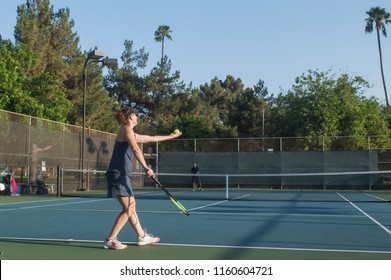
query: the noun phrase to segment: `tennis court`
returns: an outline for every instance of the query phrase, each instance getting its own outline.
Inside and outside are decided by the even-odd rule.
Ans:
[[[191,189],[169,189],[172,194],[190,211],[190,216],[185,216],[174,206],[163,192],[158,190],[136,192],[138,213],[142,224],[149,232],[161,238],[161,243],[145,247],[134,246],[136,238],[132,228],[128,224],[118,236],[119,240],[130,245],[127,250],[119,251],[101,249],[103,239],[107,235],[121,207],[116,200],[99,197],[82,197],[60,198],[50,196],[40,196],[0,197],[0,221],[1,225],[0,240],[0,258],[4,260],[31,259],[105,259],[186,259],[213,259],[270,259],[313,259],[323,260],[347,259],[351,260],[366,259],[391,260],[391,210],[390,193],[386,191],[371,192],[367,191],[244,190],[231,190],[229,199],[225,199],[225,192],[220,190],[191,191]]]

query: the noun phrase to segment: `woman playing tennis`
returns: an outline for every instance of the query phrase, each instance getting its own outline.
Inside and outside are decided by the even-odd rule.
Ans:
[[[128,221],[137,234],[137,245],[142,246],[159,242],[159,238],[147,233],[141,226],[136,210],[136,203],[131,185],[131,179],[132,165],[134,158],[143,166],[147,176],[151,177],[155,176],[153,170],[148,167],[138,143],[144,143],[157,142],[169,140],[179,137],[182,133],[178,133],[162,136],[139,135],[134,132],[134,128],[137,124],[138,116],[138,110],[130,107],[123,107],[116,113],[116,118],[121,126],[118,132],[111,160],[106,174],[108,187],[108,197],[117,198],[122,207],[122,210],[116,219],[109,235],[104,241],[103,248],[121,250],[127,248],[127,245],[123,244],[117,240],[117,235]]]

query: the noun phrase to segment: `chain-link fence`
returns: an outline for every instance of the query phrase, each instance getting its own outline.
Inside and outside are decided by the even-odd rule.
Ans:
[[[160,151],[168,152],[169,151],[207,152],[251,152],[274,151],[278,152],[301,151],[370,151],[391,150],[391,139],[387,136],[329,136],[327,137],[321,136],[319,137],[280,137],[244,138],[188,139],[179,139],[174,141],[164,142],[160,143],[158,147]]]
[[[86,129],[86,136],[84,159],[82,156],[82,147],[83,139],[82,127],[65,124],[13,113],[5,111],[0,111],[0,166],[6,167],[8,171],[13,173],[18,182],[23,183],[28,183],[39,179],[49,183],[55,183],[57,175],[57,166],[61,166],[71,168],[81,168],[81,163],[83,159],[85,169],[106,170],[109,161],[115,135],[90,129]]]
[[[19,183],[28,183],[39,179],[49,183],[56,183],[57,173],[57,165],[66,168],[81,169],[83,161],[84,169],[95,170],[105,170],[108,166],[116,135],[87,128],[85,133],[84,156],[82,155],[83,147],[83,128],[80,127],[0,110],[0,170],[12,172]],[[391,170],[391,142],[389,136],[373,136],[351,137],[337,136],[339,137],[277,137],[216,139],[179,139],[165,142],[145,144],[142,148],[148,164],[159,172],[159,152],[194,152],[198,153],[219,152],[252,152],[343,151],[379,151],[379,170]],[[134,164],[134,171],[142,171],[140,164]]]

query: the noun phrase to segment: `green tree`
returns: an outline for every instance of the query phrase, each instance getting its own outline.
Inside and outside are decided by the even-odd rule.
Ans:
[[[27,0],[25,4],[18,6],[17,11],[17,21],[14,34],[16,42],[21,42],[27,45],[34,53],[36,57],[36,61],[29,71],[30,76],[38,76],[45,72],[51,72],[60,78],[60,82],[65,81],[70,69],[76,65],[71,62],[78,58],[82,58],[82,54],[78,46],[79,42],[79,38],[76,33],[71,30],[74,28],[74,22],[70,17],[70,12],[69,8],[64,8],[54,11],[54,7],[50,4],[50,0]],[[80,63],[77,61],[76,66]]]
[[[383,35],[383,36],[387,37],[386,29],[385,24],[391,23],[390,14],[383,8],[377,7],[373,7],[368,11],[366,12],[368,16],[366,20],[365,33],[371,33],[374,29],[374,25],[376,30],[378,47],[380,61],[380,65],[383,84],[385,96],[386,104],[387,108],[389,105],[388,96],[386,86],[384,75],[383,67],[382,52],[380,38],[380,29]]]
[[[162,44],[162,49],[161,62],[162,66],[164,62],[164,44],[166,37],[168,40],[172,40],[171,31],[172,33],[172,31],[169,26],[165,25],[160,25],[154,34],[155,38],[155,41],[163,43]]]
[[[267,106],[265,101],[254,89],[250,88],[245,88],[241,94],[237,98],[230,110],[230,124],[237,127],[238,135],[240,137],[259,137],[264,136],[264,132],[263,128],[265,117],[265,111],[267,111]]]
[[[14,46],[10,40],[2,40],[0,37],[0,109],[15,111],[15,106],[21,102],[25,93],[23,89],[24,85],[24,81],[23,70],[25,65],[21,63],[26,60],[28,61],[31,56],[28,51],[21,46]]]
[[[249,95],[254,95],[255,92],[251,89],[245,89],[241,79],[236,79],[229,74],[224,81],[220,80],[216,77],[212,80],[210,84],[205,84],[200,86],[200,97],[207,106],[211,113],[216,114],[210,119],[214,121],[214,128],[218,137],[229,137],[246,136],[257,133],[255,131],[249,132],[250,127],[254,128],[253,124],[259,122],[259,115],[257,116],[253,115],[254,111],[258,113],[262,111],[261,107],[258,108],[252,107],[254,99]],[[244,104],[249,101],[251,103]],[[250,121],[249,125],[246,121]]]
[[[181,105],[174,99],[175,95],[179,92],[183,91],[185,87],[184,83],[180,81],[180,73],[178,70],[171,74],[171,60],[169,60],[165,63],[153,68],[149,74],[145,78],[144,76],[147,94],[151,99],[148,109],[148,114],[149,120],[153,121],[158,127],[166,127],[166,123],[172,122],[175,117],[175,113]]]
[[[160,131],[165,132],[169,132],[177,128],[178,128],[185,133],[180,138],[209,138],[216,137],[216,129],[215,129],[217,121],[217,112],[215,108],[210,108],[200,97],[198,89],[194,89],[189,86],[182,88],[170,97],[170,102],[168,102],[167,114],[169,115],[166,120],[162,120],[161,123]]]
[[[194,112],[184,112],[180,117],[176,119],[168,129],[170,131],[176,128],[180,128],[180,130],[184,132],[183,138],[188,138],[192,139],[197,138],[210,138],[215,137],[214,131],[209,128],[207,119],[203,116],[199,114],[194,114]]]
[[[173,122],[180,106],[177,99],[173,96],[180,92],[183,92],[185,87],[183,83],[179,81],[180,75],[179,71],[171,72],[171,62],[170,60],[153,68],[148,75],[141,77],[138,72],[141,69],[145,68],[147,64],[149,54],[145,52],[144,48],[137,51],[133,51],[133,41],[126,40],[124,44],[125,49],[121,57],[124,66],[106,77],[105,86],[110,96],[114,98],[121,105],[127,105],[136,107],[140,110],[144,121],[139,124],[138,131],[145,131],[149,129],[149,133],[155,133],[169,128],[168,124]]]
[[[24,74],[26,78],[25,88],[31,93],[31,100],[27,101],[29,106],[24,106],[24,112],[33,115],[59,121],[67,121],[76,125],[83,125],[83,103],[84,81],[82,73],[87,56],[87,52],[81,53],[79,46],[79,38],[76,32],[73,32],[74,22],[70,17],[70,8],[62,8],[55,11],[49,0],[27,0],[25,4],[18,6],[17,11],[17,21],[14,34],[16,41],[25,45],[32,51],[35,60],[30,66],[25,68]],[[88,68],[86,120],[86,125],[99,130],[112,130],[115,125],[115,121],[111,114],[112,107],[115,106],[114,100],[108,96],[102,86],[103,77],[102,72],[102,65],[95,63],[91,63]]]
[[[28,79],[25,84],[26,92],[30,94],[25,94],[22,103],[19,103],[16,109],[17,112],[22,112],[25,114],[58,121],[65,122],[67,115],[70,110],[71,102],[66,98],[64,93],[61,88],[58,87],[58,79],[49,72],[46,72],[38,77]],[[25,97],[29,96],[29,98]]]
[[[145,82],[145,79],[138,74],[139,69],[144,69],[148,61],[149,54],[145,52],[144,48],[137,51],[133,51],[133,41],[125,40],[124,45],[125,49],[121,57],[123,64],[123,66],[116,71],[112,71],[105,77],[105,87],[109,95],[114,98],[120,105],[136,106],[145,116],[148,112],[148,110],[153,101],[147,93]]]
[[[60,121],[65,121],[67,112],[69,111],[70,103],[64,96],[63,92],[57,87],[57,80],[48,72],[36,77],[26,77],[25,72],[36,60],[34,55],[28,47],[22,43],[18,43],[14,46],[9,40],[0,41],[0,91],[1,95],[0,100],[1,108],[7,110],[49,119]]]
[[[29,0],[17,7],[17,21],[14,34],[16,42],[25,44],[32,51],[34,58],[34,62],[24,69],[24,75],[26,79],[26,87],[34,92],[34,99],[30,104],[35,104],[36,108],[30,108],[34,115],[61,121],[66,119],[72,107],[71,103],[66,104],[75,96],[77,96],[76,92],[80,92],[80,73],[78,68],[82,63],[82,56],[78,47],[79,38],[72,30],[74,23],[70,18],[69,8],[59,9],[56,13],[48,0]],[[39,109],[46,107],[52,107],[58,103],[58,111]],[[50,80],[49,85],[45,84]]]
[[[200,93],[201,97],[208,106],[217,108],[219,122],[220,122],[226,125],[228,123],[229,111],[232,104],[243,89],[243,86],[240,80],[236,80],[231,76],[227,76],[225,81],[220,80],[216,77],[212,79],[210,84],[205,84],[200,86]]]
[[[364,97],[363,90],[368,87],[368,83],[362,78],[358,76],[354,77],[349,77],[346,73],[336,77],[327,72],[308,71],[308,74],[303,74],[297,78],[292,88],[285,94],[280,93],[273,103],[270,116],[272,125],[268,128],[275,136],[290,137],[349,136],[363,136],[362,142],[344,143],[343,149],[367,148],[367,144],[365,138],[368,135],[381,135],[388,138],[390,134],[386,120],[383,116],[382,109],[379,103],[373,98],[368,99]],[[341,147],[338,138],[327,138],[326,147],[331,147],[335,150]]]

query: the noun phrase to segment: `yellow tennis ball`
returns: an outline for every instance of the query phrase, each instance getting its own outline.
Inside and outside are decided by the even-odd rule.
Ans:
[[[179,129],[175,129],[173,133],[176,134],[180,132],[180,130]]]

